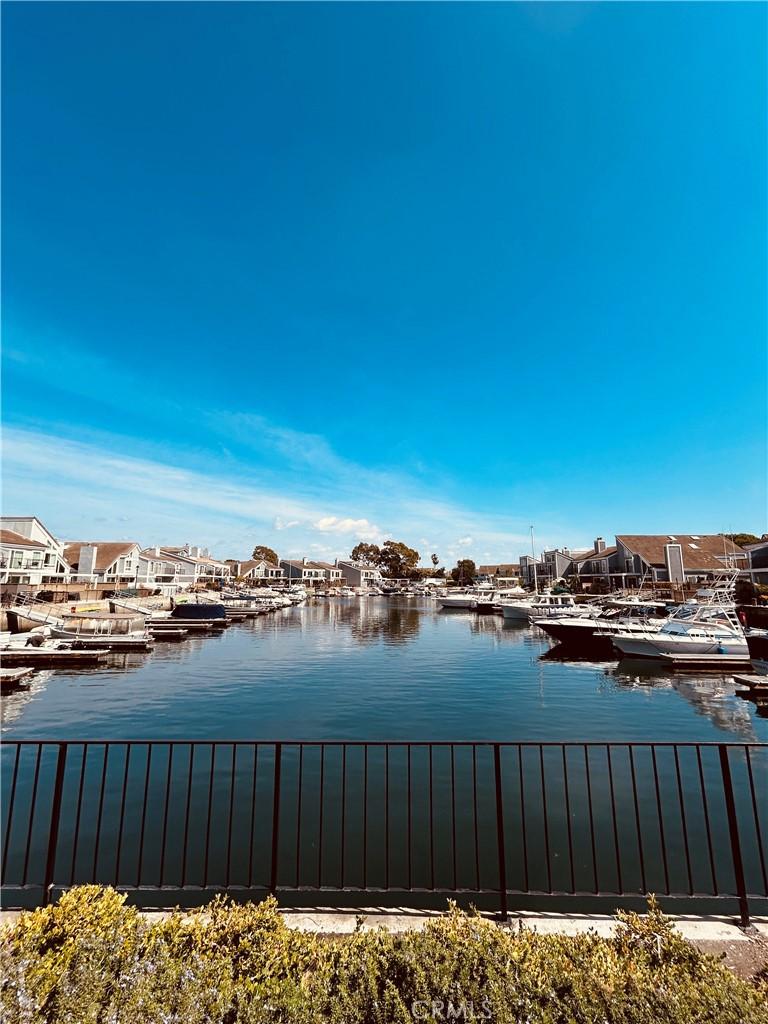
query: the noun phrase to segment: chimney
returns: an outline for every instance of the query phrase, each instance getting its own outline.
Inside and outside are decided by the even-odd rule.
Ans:
[[[81,546],[77,572],[78,576],[87,575],[93,575],[95,571],[96,560],[98,549],[97,545],[88,544]]]
[[[597,537],[594,542],[594,549],[597,554],[605,550],[607,546],[605,540],[601,537]]]

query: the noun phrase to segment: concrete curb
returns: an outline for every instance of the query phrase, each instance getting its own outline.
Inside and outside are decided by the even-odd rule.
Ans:
[[[280,910],[288,927],[304,932],[329,935],[352,934],[362,918],[362,930],[369,931],[381,928],[395,934],[423,929],[427,923],[445,916],[441,911],[432,913],[404,908],[365,908],[345,910],[318,907]],[[768,917],[753,918],[752,927],[747,931],[743,930],[734,918],[719,916],[670,916],[669,919],[684,938],[692,942],[748,942],[760,937],[768,940]],[[518,912],[512,914],[503,926],[512,929],[521,926],[535,930],[541,934],[578,935],[593,932],[602,937],[608,938],[615,934],[618,924],[614,917],[603,915],[573,915]],[[0,911],[0,926],[11,926],[19,919],[20,911]],[[149,921],[159,921],[172,915],[173,911],[144,911],[143,915]],[[489,914],[482,914],[484,920],[498,920]]]

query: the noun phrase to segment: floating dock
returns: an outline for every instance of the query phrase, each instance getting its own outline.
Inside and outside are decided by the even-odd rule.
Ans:
[[[161,619],[147,619],[146,625],[150,632],[163,632],[167,631],[171,632],[181,630],[198,633],[210,633],[213,628],[212,620],[185,620],[177,618],[175,619],[169,617]]]
[[[154,642],[152,638],[128,638],[124,635],[111,636],[86,636],[82,635],[75,638],[66,638],[67,642],[71,644],[73,650],[81,651],[92,650],[108,650],[112,652],[147,652],[151,650]]]
[[[32,667],[88,667],[100,664],[106,660],[110,652],[103,648],[95,650],[86,650],[80,651],[65,649],[50,649],[35,647],[7,649],[0,651],[0,663],[5,667],[27,666]]]
[[[752,668],[748,655],[730,654],[662,654],[658,656],[665,665],[675,670],[687,670],[698,671],[702,670],[715,671],[730,671],[737,669],[747,672]]]
[[[734,681],[739,684],[741,688],[747,688],[752,695],[758,695],[768,697],[768,675],[752,674],[754,675],[734,675]]]
[[[151,627],[150,631],[155,641],[164,642],[178,642],[182,641],[188,637],[189,633],[189,629],[173,629],[157,628]]]
[[[33,667],[5,668],[0,668],[0,692],[4,692],[13,689],[27,678],[34,674],[35,670]]]

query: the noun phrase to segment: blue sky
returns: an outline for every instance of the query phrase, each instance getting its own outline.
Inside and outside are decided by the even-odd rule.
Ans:
[[[243,557],[260,541],[287,555],[345,555],[357,539],[399,538],[443,558],[512,559],[526,549],[531,522],[541,544],[587,544],[596,534],[766,529],[766,6],[758,4],[81,4],[3,4],[3,312],[4,510],[38,515],[60,536],[208,544],[221,557]]]

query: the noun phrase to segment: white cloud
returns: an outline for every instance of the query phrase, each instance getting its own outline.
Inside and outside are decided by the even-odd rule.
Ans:
[[[313,458],[323,466],[320,475],[300,467],[297,471],[264,469],[255,455],[246,463],[203,451],[168,451],[124,437],[93,433],[86,442],[24,428],[9,427],[4,430],[4,510],[9,514],[37,514],[58,536],[89,536],[97,522],[114,525],[113,536],[135,538],[141,544],[197,542],[209,546],[220,540],[215,553],[221,557],[245,557],[259,542],[273,547],[280,555],[308,553],[320,534],[326,538],[323,555],[348,556],[351,541],[381,542],[392,537],[417,547],[426,563],[434,550],[445,564],[471,542],[490,549],[500,561],[512,561],[526,548],[527,533],[511,534],[507,516],[479,515],[444,498],[432,498],[421,483],[406,476],[364,468],[337,457],[321,439],[313,439]],[[275,429],[280,458],[298,461],[301,435]],[[287,549],[286,531],[290,531],[290,553]]]
[[[280,531],[293,528],[300,525],[301,521],[297,519],[291,520],[287,522],[283,520],[280,516],[275,516],[273,523],[273,528],[278,531]]]
[[[380,539],[384,536],[380,528],[365,518],[355,519],[347,517],[341,518],[334,516],[325,516],[313,523],[313,528],[320,532],[354,536],[362,540],[370,541]]]

